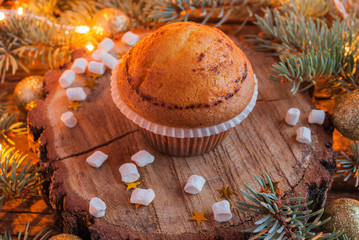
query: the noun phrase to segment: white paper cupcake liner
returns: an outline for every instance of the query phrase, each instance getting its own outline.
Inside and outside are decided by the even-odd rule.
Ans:
[[[112,71],[111,82],[111,92],[113,100],[116,105],[122,113],[130,120],[142,128],[152,132],[156,134],[163,135],[168,137],[183,138],[190,138],[205,137],[213,135],[218,134],[236,126],[246,118],[253,109],[256,104],[257,97],[258,93],[258,82],[255,74],[254,76],[255,82],[255,86],[254,93],[251,100],[244,110],[240,114],[233,118],[223,123],[216,125],[208,127],[198,128],[179,128],[166,126],[157,124],[150,121],[140,116],[126,105],[122,99],[119,93],[117,85],[117,73],[120,62],[120,60],[116,65]]]

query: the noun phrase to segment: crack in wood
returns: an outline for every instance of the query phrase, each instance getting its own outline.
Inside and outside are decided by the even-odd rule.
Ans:
[[[114,142],[122,139],[126,137],[131,134],[138,132],[139,132],[139,129],[137,129],[125,133],[113,139],[102,144],[100,144],[85,151],[82,151],[78,153],[72,154],[68,156],[57,159],[52,162],[56,162],[61,161],[66,159],[83,155],[91,152],[99,148],[104,147]]]
[[[298,162],[298,163],[302,162],[300,161],[302,160],[298,159],[290,145],[288,141],[285,141],[285,143],[287,147],[290,151],[294,159],[295,158]],[[285,177],[285,178],[287,182],[287,183],[292,190],[299,184],[299,183],[300,182],[296,183],[293,187],[290,181]],[[285,138],[285,136],[281,130],[278,131],[278,132],[281,136],[284,140]],[[308,169],[309,165],[304,171],[300,181],[303,179],[307,169]]]
[[[301,177],[294,186],[290,186],[290,189],[283,194],[283,198],[286,198],[289,193],[293,193],[294,189],[299,186],[299,185],[306,175],[307,169],[308,171],[309,165],[304,171],[302,176]]]
[[[264,99],[257,99],[257,102],[273,102],[282,100],[286,100],[289,98],[280,98],[276,99],[266,99],[268,100]]]

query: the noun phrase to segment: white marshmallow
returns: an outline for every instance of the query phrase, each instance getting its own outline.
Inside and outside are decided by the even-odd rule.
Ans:
[[[113,70],[116,64],[117,64],[118,60],[110,54],[109,54],[105,52],[103,55],[103,56],[102,60],[105,65],[106,66],[112,70],[112,68]]]
[[[100,151],[95,151],[93,154],[86,159],[87,163],[91,166],[98,168],[107,160],[108,156],[108,155]]]
[[[308,120],[309,123],[314,123],[322,125],[324,123],[325,117],[325,111],[321,110],[315,110],[313,109],[309,115]]]
[[[70,101],[81,101],[85,100],[87,96],[82,87],[73,87],[75,88],[70,88],[66,89],[66,94]]]
[[[110,38],[104,38],[106,39],[102,39],[104,40],[98,44],[98,48],[101,49],[105,50],[107,52],[111,51],[115,44],[114,43]]]
[[[133,182],[139,179],[140,177],[140,175],[135,164],[131,163],[125,163],[127,164],[123,164],[119,169],[119,171],[122,177],[122,181],[128,183]]]
[[[296,140],[301,143],[308,144],[312,143],[311,142],[311,130],[309,128],[305,127],[302,127],[298,128],[296,132],[297,134]]]
[[[74,62],[71,68],[72,71],[76,73],[81,74],[85,72],[86,70],[87,64],[88,66],[88,61],[84,58],[77,58]]]
[[[187,182],[187,183],[184,188],[184,191],[191,194],[195,194],[200,193],[206,181],[202,176],[197,175],[193,175],[191,176],[190,176]]]
[[[285,119],[285,121],[288,125],[295,126],[297,123],[299,119],[300,114],[300,110],[296,108],[290,108],[287,112]]]
[[[104,53],[107,53],[102,49],[99,49],[95,50],[92,54],[92,58],[99,61],[103,61],[102,60]]]
[[[63,72],[63,73],[60,77],[59,82],[62,87],[65,88],[69,87],[74,81],[75,77],[75,73],[71,70],[67,70]]]
[[[225,200],[223,200],[212,205],[212,210],[214,214],[214,219],[219,222],[224,222],[229,221],[232,217],[231,208],[230,210],[230,205],[229,201]]]
[[[131,195],[130,202],[134,204],[138,204],[146,206],[150,204],[153,200],[155,198],[155,194],[153,190],[151,189],[146,189],[136,188],[132,193]]]
[[[67,127],[72,128],[76,126],[77,122],[77,120],[74,115],[71,111],[68,111],[66,112],[61,115],[61,119]]]
[[[140,150],[140,151],[133,155],[131,158],[132,161],[136,162],[136,163],[139,167],[143,167],[149,164],[154,162],[155,157],[148,152],[144,150]]]
[[[129,46],[133,46],[134,45],[138,42],[139,38],[139,36],[138,35],[133,33],[130,31],[129,31],[125,33],[121,39],[121,41],[129,45]]]
[[[106,204],[100,199],[101,198],[95,197],[90,200],[89,213],[95,217],[97,218],[101,218],[101,217],[105,216]]]
[[[104,63],[101,62],[91,61],[88,66],[88,71],[95,74],[103,75],[105,71],[105,67]]]

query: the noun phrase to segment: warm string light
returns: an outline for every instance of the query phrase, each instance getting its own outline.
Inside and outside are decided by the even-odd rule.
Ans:
[[[76,32],[81,34],[88,33],[90,30],[91,29],[87,26],[76,26],[75,31]]]
[[[44,17],[35,15],[29,14],[24,13],[24,11],[23,7],[19,7],[17,10],[13,10],[3,9],[0,12],[0,21],[2,21],[7,17],[5,16],[9,15],[30,16],[38,20],[43,21],[51,26],[53,26],[53,25],[57,28],[65,28],[65,34],[69,34],[71,30],[77,32],[75,33],[84,34],[89,33],[92,29],[88,26],[83,25],[79,26],[65,26],[55,23],[52,22]],[[99,26],[95,26],[92,30],[96,35],[102,35],[103,33],[103,28]],[[91,52],[95,49],[95,46],[91,43],[89,43],[85,45],[86,49]]]
[[[29,16],[33,17],[33,18],[44,22],[52,26],[54,25],[57,28],[65,28],[66,30],[66,34],[68,34],[70,30],[71,31],[75,31],[76,33],[83,34],[87,33],[91,30],[90,27],[86,26],[66,26],[51,22],[51,21],[44,17],[30,14],[25,14],[24,11],[23,7],[20,7],[16,10],[0,9],[0,21],[4,20],[6,17],[6,15],[14,15],[25,16]]]
[[[17,11],[18,15],[20,15],[20,16],[24,14],[24,11],[22,7],[19,7]]]
[[[94,27],[93,25],[93,31],[98,35],[103,35],[104,31],[104,28],[100,26],[95,25]]]
[[[88,44],[85,46],[91,53],[93,51],[95,47],[94,46],[93,44]]]

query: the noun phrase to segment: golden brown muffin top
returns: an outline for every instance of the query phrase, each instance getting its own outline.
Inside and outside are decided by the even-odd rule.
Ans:
[[[168,24],[154,32],[136,44],[123,58],[119,66],[117,78],[119,93],[126,104],[139,115],[155,123],[168,126],[188,128],[210,126],[224,122],[234,117],[243,111],[251,99],[254,89],[253,71],[249,62],[242,51],[222,32],[215,28],[190,22]]]

